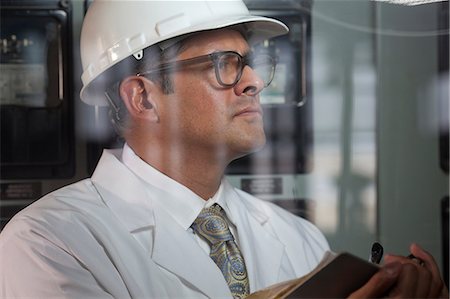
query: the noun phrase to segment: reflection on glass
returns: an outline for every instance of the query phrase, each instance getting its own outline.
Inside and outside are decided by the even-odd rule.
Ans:
[[[2,7],[0,39],[0,87],[1,155],[2,179],[20,178],[61,177],[67,177],[72,171],[65,168],[70,159],[71,129],[68,94],[64,86],[69,83],[67,77],[70,72],[67,55],[68,47],[62,41],[69,41],[67,26],[67,13],[62,10],[50,10]]]

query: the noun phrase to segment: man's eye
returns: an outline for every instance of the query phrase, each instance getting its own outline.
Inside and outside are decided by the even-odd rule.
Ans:
[[[221,59],[218,61],[218,65],[219,69],[227,69],[225,68],[229,67],[230,64],[229,59],[224,58],[222,59]]]
[[[225,57],[219,61],[218,65],[219,69],[223,70],[232,69],[234,70],[239,64],[239,60],[237,57],[229,56],[227,57]]]

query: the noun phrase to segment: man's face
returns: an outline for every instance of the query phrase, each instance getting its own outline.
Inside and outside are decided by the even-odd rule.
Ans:
[[[265,135],[263,129],[262,112],[259,101],[259,94],[263,87],[263,82],[249,66],[245,66],[241,79],[234,87],[223,87],[218,83],[212,62],[208,62],[186,68],[173,73],[172,78],[175,92],[164,96],[159,105],[161,122],[166,135],[177,139],[176,143],[188,150],[192,150],[192,154],[198,154],[204,151],[217,154],[229,161],[256,150],[265,144]],[[234,51],[242,55],[249,53],[249,46],[241,34],[236,31],[224,29],[199,34],[186,41],[184,49],[175,60],[182,60],[221,51]]]

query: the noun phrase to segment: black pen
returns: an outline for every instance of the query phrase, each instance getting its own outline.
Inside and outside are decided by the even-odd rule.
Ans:
[[[383,254],[383,248],[381,244],[377,242],[374,242],[371,248],[370,256],[369,261],[375,264],[379,264],[382,258]]]

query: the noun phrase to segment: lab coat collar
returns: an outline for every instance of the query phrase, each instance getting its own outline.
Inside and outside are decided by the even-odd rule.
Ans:
[[[191,190],[153,167],[143,160],[126,144],[123,146],[122,158],[123,162],[138,178],[144,182],[149,194],[153,201],[159,201],[168,214],[172,215],[173,219],[187,231],[200,212],[205,205],[205,201]]]
[[[130,232],[146,227],[154,226],[155,222],[151,206],[152,204],[141,181],[120,161],[121,150],[104,150],[99,162],[92,176],[91,180],[105,203]]]

